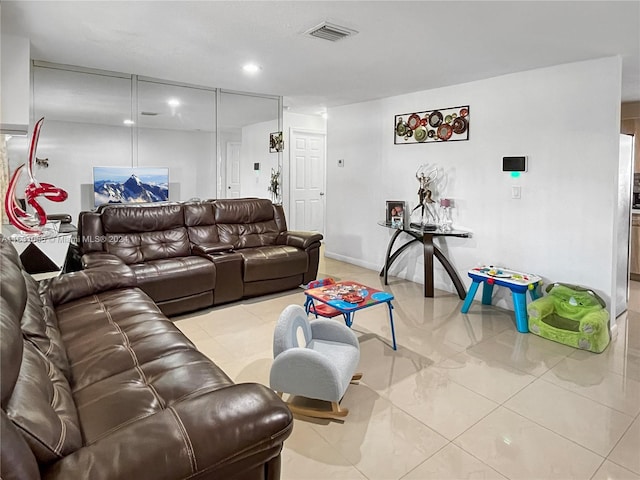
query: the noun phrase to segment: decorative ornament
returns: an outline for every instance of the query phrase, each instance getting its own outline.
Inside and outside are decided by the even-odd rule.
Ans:
[[[415,176],[419,183],[418,198],[419,196],[419,203],[412,211],[412,213],[420,208],[421,216],[421,224],[422,228],[431,229],[435,230],[439,221],[438,214],[435,207],[436,202],[432,197],[432,192],[429,185],[437,178],[438,174],[437,167],[426,173],[429,168],[427,164],[423,164],[418,169]]]
[[[277,170],[271,169],[270,184],[269,182],[268,190],[272,195],[272,202],[277,203],[279,199],[280,193],[280,177],[281,171],[279,166]]]
[[[68,195],[66,191],[51,184],[37,181],[33,172],[33,166],[36,159],[36,152],[40,131],[44,118],[43,116],[35,125],[30,144],[27,167],[29,182],[25,189],[26,202],[34,209],[35,214],[30,214],[21,207],[16,197],[16,191],[19,178],[23,171],[25,164],[20,165],[15,171],[9,182],[5,198],[5,210],[10,223],[22,231],[29,234],[39,234],[43,233],[42,227],[46,224],[47,218],[44,208],[35,200],[39,197],[43,197],[51,201],[58,202],[66,201]]]

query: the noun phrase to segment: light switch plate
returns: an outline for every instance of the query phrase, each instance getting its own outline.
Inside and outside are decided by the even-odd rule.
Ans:
[[[520,199],[521,197],[521,187],[519,186],[512,186],[512,196],[511,194],[512,199]]]

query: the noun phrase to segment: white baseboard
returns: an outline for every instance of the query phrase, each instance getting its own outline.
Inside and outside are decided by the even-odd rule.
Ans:
[[[376,271],[380,271],[382,267],[372,263],[346,256],[331,252],[325,251],[324,255],[329,258],[341,261],[362,267],[367,269]]]

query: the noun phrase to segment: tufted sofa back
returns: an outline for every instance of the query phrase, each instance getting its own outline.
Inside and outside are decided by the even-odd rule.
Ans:
[[[279,244],[287,227],[284,212],[281,206],[272,204],[268,199],[247,198],[243,199],[223,199],[198,202],[170,203],[160,205],[148,204],[132,204],[104,205],[95,212],[82,212],[79,218],[82,253],[103,251],[116,255],[127,264],[138,264],[157,259],[190,256],[192,244],[213,244],[218,243],[232,245],[234,249],[252,248]]]
[[[90,251],[105,251],[119,257],[127,264],[135,264],[153,260],[186,256],[190,255],[189,239],[184,221],[184,206],[177,204],[147,205],[110,205],[102,206],[95,215],[99,217],[98,221],[94,220],[91,214],[81,215],[83,253]]]
[[[194,244],[220,243],[215,218],[214,205],[213,201],[207,201],[205,202],[188,202],[184,204],[184,211],[185,223],[190,242]]]
[[[214,201],[215,220],[220,241],[225,244],[231,244],[236,249],[276,245],[279,235],[286,230],[286,224],[282,224],[284,217],[280,220],[276,221],[276,210],[270,200],[264,199],[228,199]]]
[[[55,312],[50,299],[32,278],[22,271],[18,254],[4,238],[0,237],[1,284],[0,311],[1,372],[2,436],[4,445],[0,461],[3,478],[39,478],[38,465],[50,464],[82,447],[82,439],[77,410],[71,394],[69,365],[65,350],[60,339]],[[23,408],[28,403],[32,408]],[[5,444],[7,438],[13,440]]]

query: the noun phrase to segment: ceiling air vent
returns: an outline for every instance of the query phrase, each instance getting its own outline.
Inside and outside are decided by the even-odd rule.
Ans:
[[[305,32],[305,35],[314,37],[334,42],[358,33],[357,31],[351,29],[326,22],[316,26]]]

